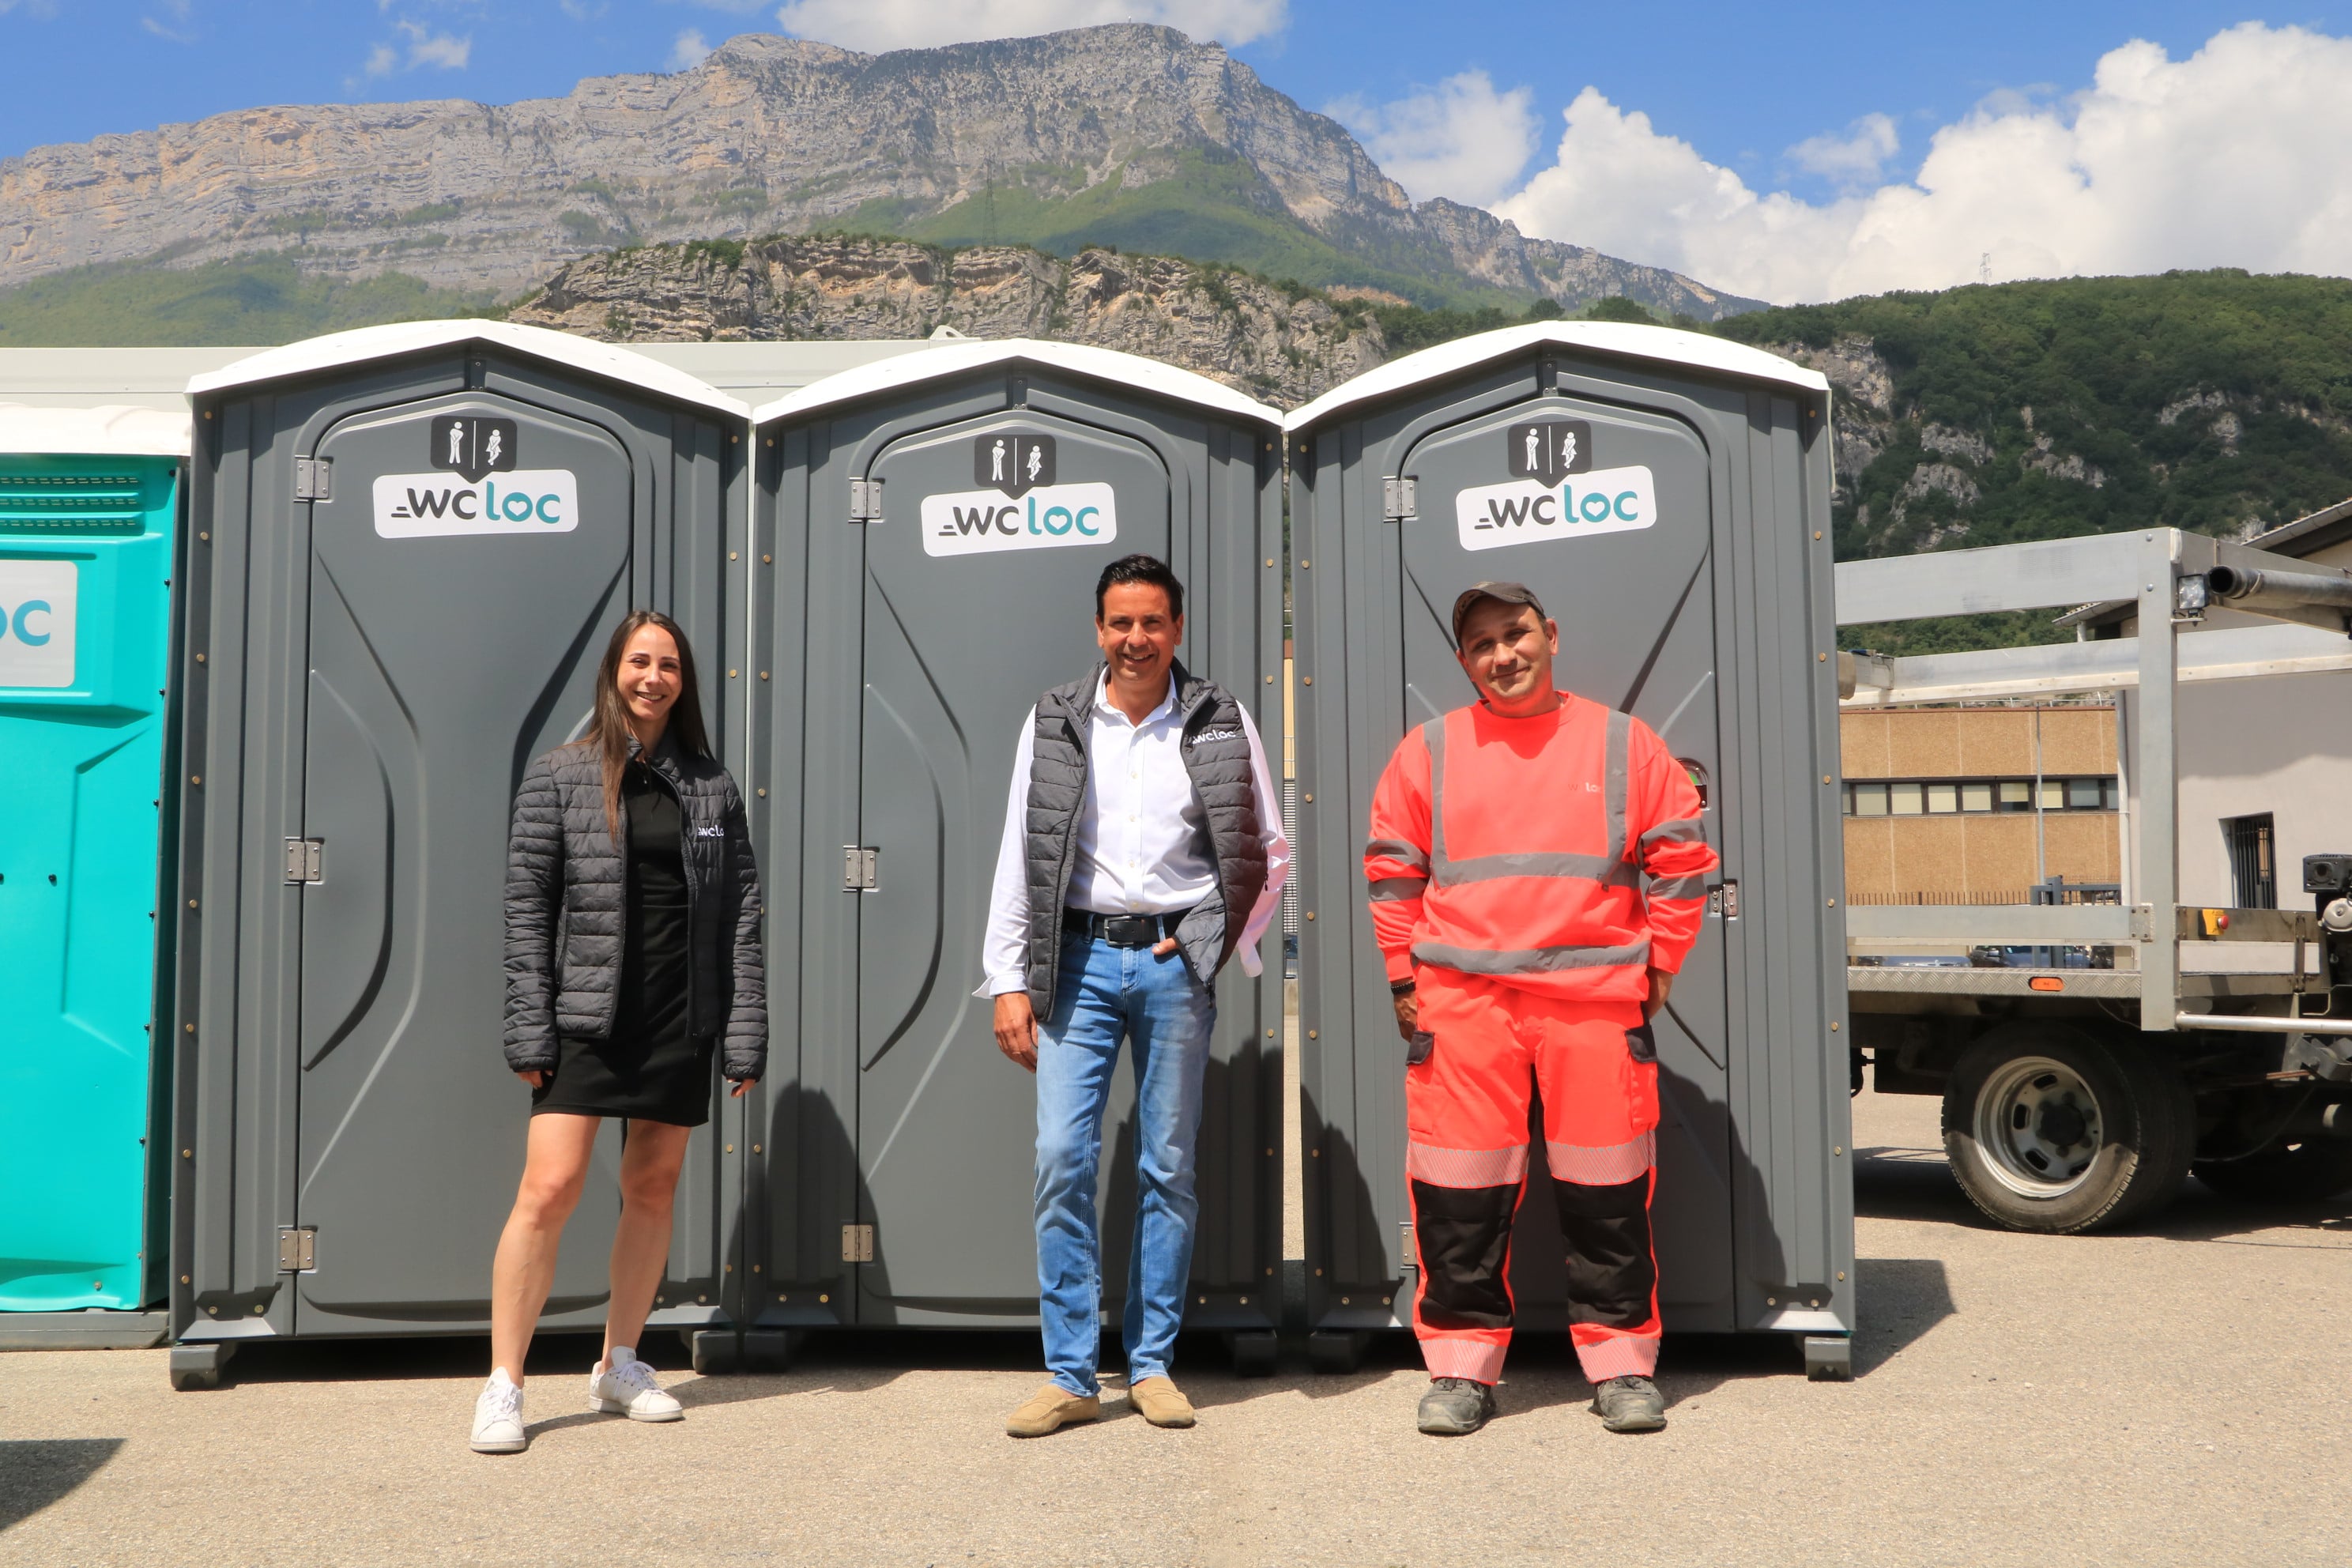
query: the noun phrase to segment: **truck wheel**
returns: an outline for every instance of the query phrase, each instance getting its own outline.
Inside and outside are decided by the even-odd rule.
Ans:
[[[1971,1045],[1957,1061],[1943,1100],[1944,1140],[1951,1168],[1963,1191],[1986,1215],[2008,1229],[2067,1235],[2125,1223],[2164,1206],[2177,1194],[2188,1173],[2195,1130],[2193,1100],[2169,1057],[2155,1047],[2115,1048],[2061,1025],[2000,1029]]]
[[[2194,1163],[2191,1171],[2207,1186],[2225,1197],[2257,1203],[2287,1204],[2324,1201],[2352,1188],[2352,1142],[2322,1137],[2294,1144],[2277,1143],[2244,1159]]]

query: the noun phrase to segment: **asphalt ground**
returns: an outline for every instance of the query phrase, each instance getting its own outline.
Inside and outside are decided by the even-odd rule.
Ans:
[[[2285,1564],[2352,1563],[2352,1530],[2338,1493],[2350,1460],[2352,1224],[2344,1206],[2259,1211],[2192,1189],[2159,1226],[2136,1234],[2062,1239],[2007,1235],[1979,1223],[1942,1167],[1933,1101],[1864,1096],[1857,1104],[1861,1322],[1854,1383],[1810,1384],[1784,1344],[1670,1338],[1661,1373],[1672,1424],[1650,1437],[1604,1434],[1559,1335],[1527,1339],[1512,1356],[1496,1423],[1470,1439],[1428,1439],[1412,1429],[1422,1377],[1406,1342],[1387,1344],[1355,1375],[1317,1376],[1292,1352],[1271,1380],[1234,1380],[1211,1343],[1186,1344],[1177,1373],[1202,1410],[1192,1432],[1153,1430],[1114,1399],[1100,1424],[1024,1443],[1003,1436],[1001,1418],[1041,1381],[1027,1336],[843,1336],[817,1342],[788,1374],[696,1377],[673,1342],[648,1345],[688,1416],[664,1427],[585,1414],[581,1382],[593,1342],[546,1340],[531,1362],[530,1453],[491,1459],[464,1446],[483,1342],[291,1345],[245,1353],[221,1392],[173,1394],[161,1351],[0,1356],[0,1564],[724,1563],[1531,1564],[1536,1563]]]

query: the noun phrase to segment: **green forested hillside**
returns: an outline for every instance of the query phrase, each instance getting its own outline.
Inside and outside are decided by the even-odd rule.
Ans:
[[[1822,364],[1842,384],[1840,553],[1843,558],[2161,525],[2228,534],[2276,524],[2352,494],[2352,279],[2208,272],[2035,282],[1862,298],[1829,305],[1770,310],[1721,322],[1716,331],[1761,347],[1796,346],[1835,360],[1838,344],[1865,341],[1891,383],[1891,397],[1874,408],[1835,363]],[[1967,482],[1921,474],[1941,466]]]
[[[492,300],[434,289],[412,276],[393,272],[351,280],[300,272],[286,255],[271,254],[182,268],[141,265],[80,267],[0,291],[0,346],[194,346],[282,343],[329,331],[387,321],[489,313]]]

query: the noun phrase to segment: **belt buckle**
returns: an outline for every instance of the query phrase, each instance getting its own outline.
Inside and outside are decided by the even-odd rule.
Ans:
[[[1152,946],[1158,938],[1158,922],[1155,917],[1130,914],[1107,917],[1104,921],[1104,935],[1113,945],[1132,948]]]

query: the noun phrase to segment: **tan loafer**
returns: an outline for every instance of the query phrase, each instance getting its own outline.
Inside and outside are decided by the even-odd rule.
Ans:
[[[1147,1378],[1136,1383],[1129,1391],[1129,1402],[1151,1426],[1171,1428],[1189,1428],[1195,1425],[1195,1409],[1170,1378],[1163,1375]]]
[[[1034,1437],[1050,1434],[1065,1425],[1097,1420],[1101,1413],[1098,1396],[1075,1394],[1050,1382],[1015,1410],[1007,1421],[1006,1431],[1014,1437]]]

